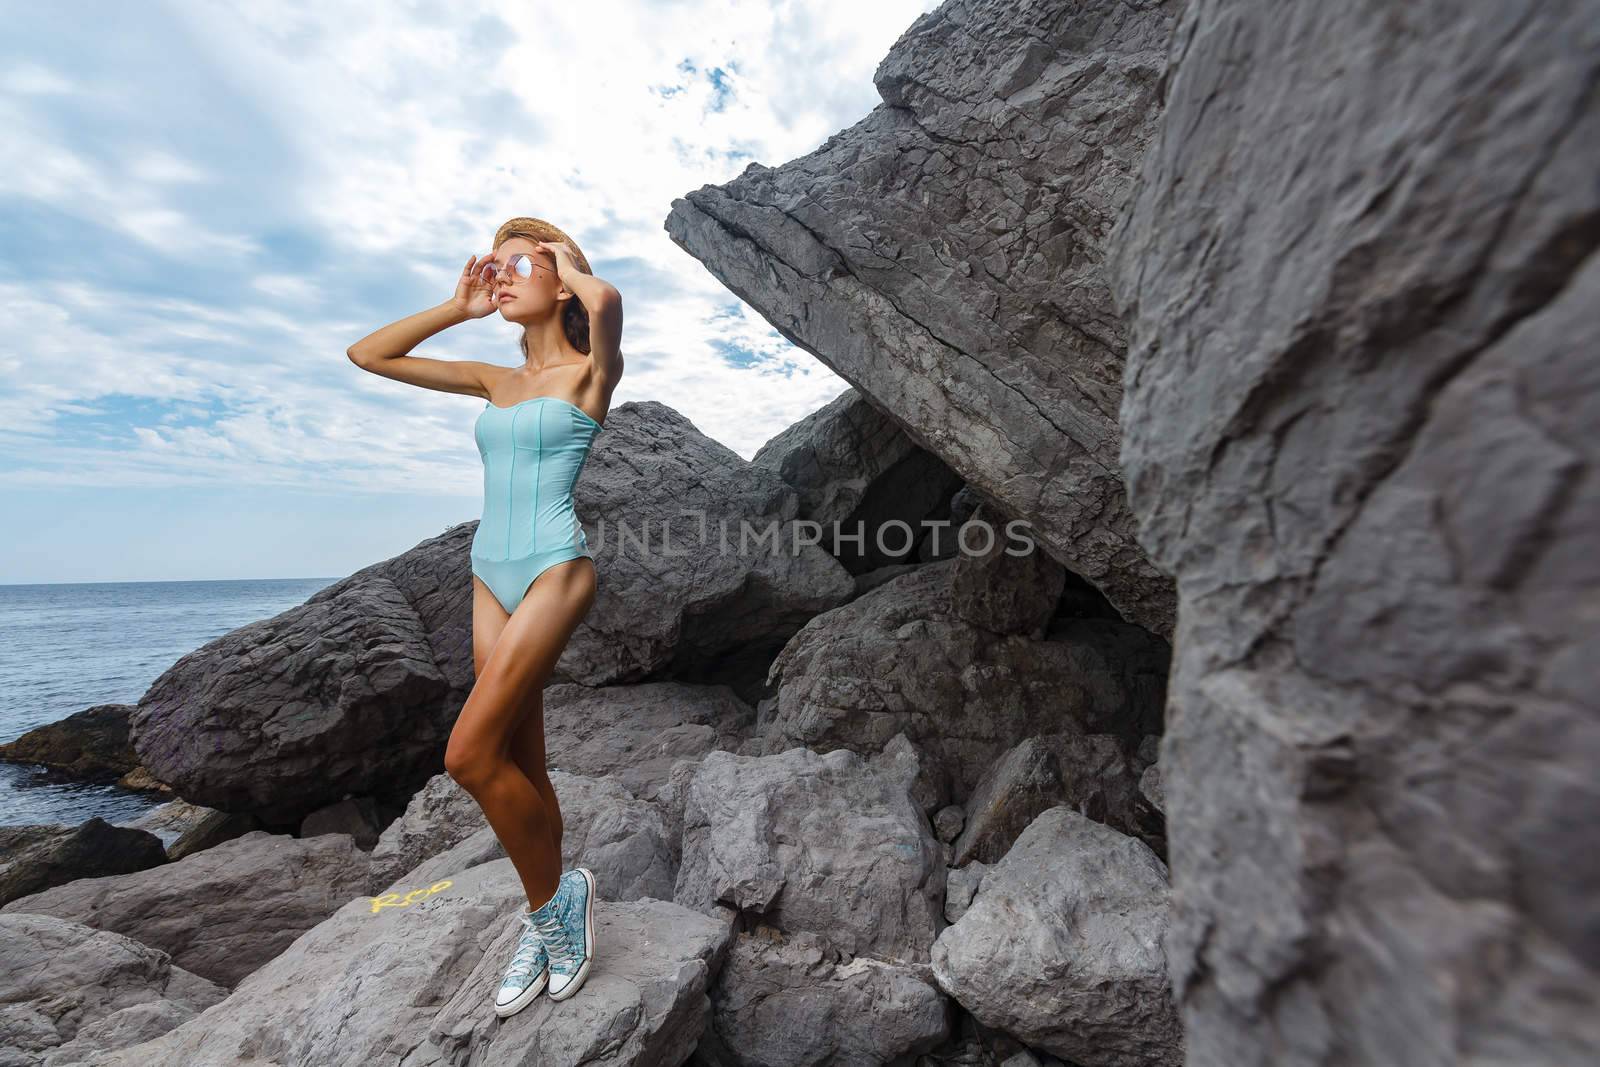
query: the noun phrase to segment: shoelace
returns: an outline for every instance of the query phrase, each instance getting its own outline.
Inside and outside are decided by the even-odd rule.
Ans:
[[[561,921],[553,914],[542,919],[530,916],[533,926],[540,934],[553,967],[558,964],[569,965],[576,962],[577,954],[570,944]]]
[[[507,972],[508,979],[514,976],[531,977],[541,946],[541,941],[528,914],[524,913],[520,918],[525,929],[522,935]]]

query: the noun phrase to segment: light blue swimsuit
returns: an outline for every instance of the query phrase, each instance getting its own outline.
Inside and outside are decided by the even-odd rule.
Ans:
[[[513,613],[535,578],[550,566],[583,556],[593,558],[575,509],[572,492],[601,425],[574,403],[542,395],[505,408],[488,403],[475,424],[475,437],[484,467],[484,511],[471,545],[471,571],[483,581],[508,613]]]

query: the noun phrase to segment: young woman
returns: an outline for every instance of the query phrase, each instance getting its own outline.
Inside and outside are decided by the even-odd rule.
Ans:
[[[571,635],[593,605],[598,576],[573,504],[572,492],[624,368],[619,346],[623,316],[619,291],[593,275],[582,252],[563,231],[541,220],[519,216],[499,227],[490,256],[468,258],[452,299],[378,330],[349,348],[349,358],[367,371],[425,388],[480,397],[487,401],[474,429],[484,468],[484,510],[471,549],[475,683],[450,736],[444,759],[446,770],[478,802],[520,876],[530,907],[519,916],[524,928],[494,1005],[501,1017],[517,1013],[547,987],[552,1001],[573,996],[586,977],[594,954],[594,875],[583,866],[561,874],[562,818],[546,766],[542,691]],[[521,326],[521,366],[510,368],[475,361],[445,361],[408,355],[416,345],[441,330],[495,312]]]

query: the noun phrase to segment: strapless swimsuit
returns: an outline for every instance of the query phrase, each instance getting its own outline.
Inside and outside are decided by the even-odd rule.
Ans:
[[[507,612],[512,614],[534,580],[549,567],[582,556],[593,558],[575,509],[572,492],[601,425],[576,405],[556,397],[540,396],[503,408],[489,402],[476,421],[474,434],[484,467],[484,510],[471,545],[471,571],[484,582]]]

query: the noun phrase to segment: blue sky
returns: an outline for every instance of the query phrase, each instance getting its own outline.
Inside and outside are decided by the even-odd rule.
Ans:
[[[470,430],[482,402],[384,380],[348,363],[347,345],[382,325],[448,298],[467,256],[486,251],[500,221],[526,213],[560,224],[625,297],[627,374],[611,401],[660,400],[748,459],[768,439],[845,389],[843,380],[782,338],[669,239],[661,225],[674,197],[736,176],[753,160],[773,167],[806,153],[877,105],[872,70],[930,0],[761,2],[371,3],[35,4],[8,19],[0,58],[0,472],[0,583],[341,576],[479,515],[482,473]],[[430,338],[417,354],[516,364],[516,327],[490,315]]]

